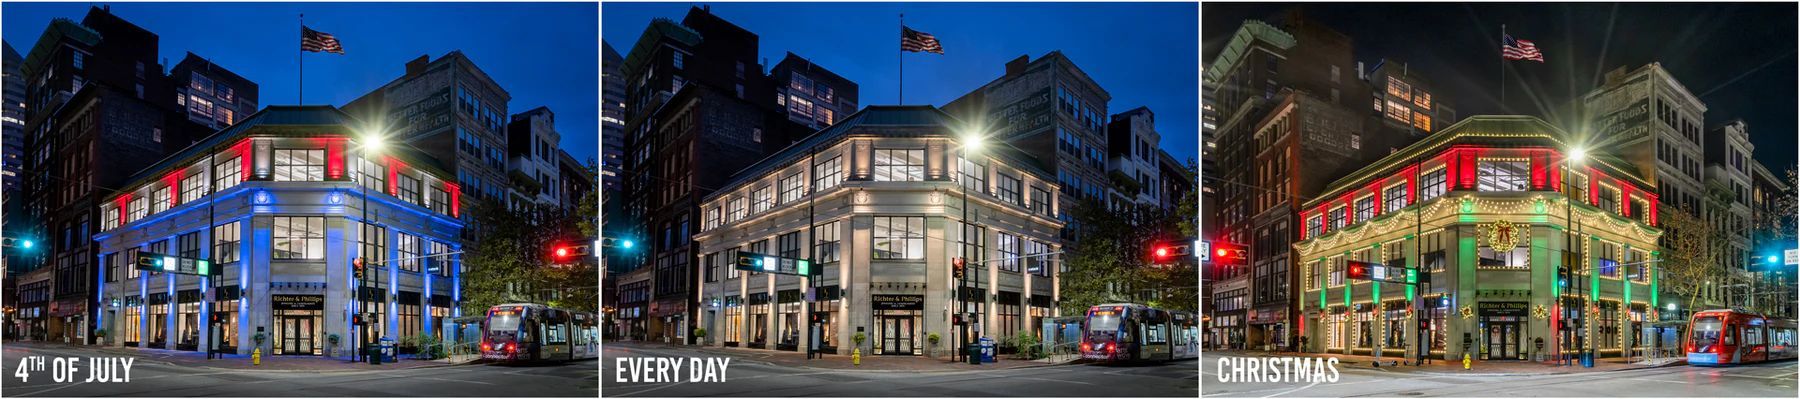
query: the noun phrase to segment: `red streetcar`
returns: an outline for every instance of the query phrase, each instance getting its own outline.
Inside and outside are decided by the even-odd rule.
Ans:
[[[1690,365],[1710,366],[1743,364],[1796,358],[1796,321],[1792,319],[1769,318],[1760,314],[1734,309],[1699,311],[1691,319],[1684,347]]]

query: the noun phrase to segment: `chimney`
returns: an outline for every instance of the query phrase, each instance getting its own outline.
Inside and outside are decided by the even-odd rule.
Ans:
[[[414,76],[424,71],[426,66],[429,64],[429,55],[422,55],[419,57],[406,63],[405,68],[405,76]]]
[[[1023,71],[1029,62],[1029,55],[1021,55],[1021,56],[1005,64],[1005,76],[1011,76],[1023,72]]]

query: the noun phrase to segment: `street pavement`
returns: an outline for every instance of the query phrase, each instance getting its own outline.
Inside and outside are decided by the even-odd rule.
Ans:
[[[759,360],[752,356],[738,356],[681,347],[649,346],[613,343],[602,346],[602,397],[673,397],[720,396],[797,397],[802,396],[849,397],[942,396],[987,397],[1058,397],[1081,396],[1116,397],[1198,397],[1198,365],[1195,360],[1126,366],[1107,366],[1088,364],[1067,364],[970,370],[952,367],[932,371],[843,369],[786,365]],[[686,376],[675,381],[619,382],[620,372],[630,373],[629,368],[620,368],[617,362],[622,357],[731,358],[724,381],[693,382]]]
[[[1289,378],[1287,382],[1221,382],[1220,356],[1202,356],[1202,395],[1209,397],[1246,397],[1457,396],[1510,397],[1795,397],[1800,362],[1789,361],[1720,368],[1680,365],[1661,367],[1606,371],[1589,371],[1579,368],[1545,366],[1542,373],[1534,375],[1487,373],[1458,374],[1414,371],[1405,366],[1374,369],[1338,365],[1339,379],[1335,382],[1308,382]]]
[[[128,382],[107,383],[86,381],[90,366],[84,361],[74,381],[54,382],[49,370],[31,372],[27,381],[13,375],[27,356],[119,357],[114,351],[56,345],[24,344],[9,342],[0,346],[4,353],[0,358],[5,372],[0,397],[140,396],[177,397],[206,396],[284,397],[308,396],[547,397],[594,397],[598,394],[597,365],[594,360],[529,366],[506,366],[486,364],[447,365],[400,369],[367,369],[345,363],[344,370],[278,370],[241,368],[237,366],[211,367],[159,360],[154,356],[135,356]],[[280,361],[279,357],[264,362]]]

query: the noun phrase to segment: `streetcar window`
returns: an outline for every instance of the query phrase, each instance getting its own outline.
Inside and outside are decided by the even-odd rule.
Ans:
[[[1167,343],[1166,330],[1165,331],[1166,325],[1163,323],[1156,323],[1152,322],[1147,324],[1147,330],[1144,336],[1146,342],[1159,344],[1162,343]]]
[[[517,313],[510,311],[496,311],[490,316],[489,331],[514,331],[518,329],[520,318]]]
[[[1691,333],[1691,341],[1696,345],[1712,345],[1717,343],[1723,329],[1723,325],[1718,317],[1702,317],[1696,318],[1693,324],[1693,330]]]
[[[1114,331],[1118,330],[1121,319],[1115,312],[1109,311],[1099,311],[1092,314],[1089,318],[1088,326],[1090,331]]]
[[[1729,325],[1723,339],[1725,345],[1736,345],[1735,338],[1738,332],[1737,325]]]

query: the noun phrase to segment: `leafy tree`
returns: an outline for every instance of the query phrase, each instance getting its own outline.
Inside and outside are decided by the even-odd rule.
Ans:
[[[468,269],[464,277],[464,310],[466,314],[479,314],[494,305],[510,302],[534,302],[556,307],[593,312],[598,312],[598,285],[597,264],[593,262],[577,262],[565,265],[551,263],[548,251],[558,244],[590,242],[593,236],[596,194],[590,193],[582,198],[575,212],[565,214],[562,210],[525,203],[510,207],[492,200],[478,201],[470,206],[467,228],[472,239],[463,259]]]
[[[1198,277],[1191,263],[1159,266],[1149,264],[1152,243],[1192,239],[1183,230],[1184,215],[1197,214],[1191,209],[1178,209],[1172,212],[1155,207],[1124,203],[1109,207],[1094,201],[1082,201],[1072,206],[1071,213],[1078,226],[1078,238],[1066,251],[1065,262],[1069,269],[1061,274],[1062,313],[1071,315],[1082,314],[1091,306],[1111,302],[1136,302],[1162,308],[1197,311]],[[1195,201],[1183,200],[1184,204],[1191,205]]]

